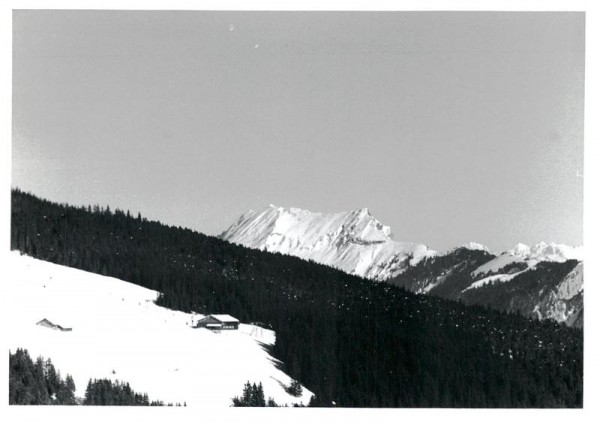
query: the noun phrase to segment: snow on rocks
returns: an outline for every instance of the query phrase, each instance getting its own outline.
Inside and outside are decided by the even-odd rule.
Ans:
[[[557,295],[558,299],[565,300],[571,299],[583,291],[583,264],[581,261],[561,282],[558,287],[557,291]]]
[[[469,242],[464,244],[460,247],[471,250],[479,250],[484,251],[490,253],[490,252],[489,248],[481,244],[474,242]]]

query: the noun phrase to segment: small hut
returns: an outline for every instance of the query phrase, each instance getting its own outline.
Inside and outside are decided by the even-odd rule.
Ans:
[[[66,328],[61,326],[57,324],[55,324],[45,318],[35,324],[41,326],[55,330],[66,331],[72,331],[72,328]]]

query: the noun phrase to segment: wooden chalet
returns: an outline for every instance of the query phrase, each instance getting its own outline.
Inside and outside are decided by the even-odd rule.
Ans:
[[[229,315],[225,314],[212,314],[203,318],[198,321],[196,327],[199,328],[205,328],[213,330],[237,330],[239,327],[239,320]]]

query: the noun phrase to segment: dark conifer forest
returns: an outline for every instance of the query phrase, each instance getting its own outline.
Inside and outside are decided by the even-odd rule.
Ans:
[[[14,354],[9,352],[9,404],[14,405],[73,405],[77,404],[75,396],[75,384],[73,379],[68,373],[64,379],[54,366],[51,360],[38,357],[34,363],[27,350],[23,349],[17,349]]]
[[[245,248],[180,227],[171,227],[117,210],[98,207],[76,207],[49,202],[15,189],[12,194],[12,220],[11,247],[35,258],[125,280],[161,292],[157,304],[173,309],[203,313],[228,313],[247,323],[261,323],[277,332],[277,340],[270,353],[285,364],[285,371],[316,394],[314,404],[319,406],[372,407],[582,407],[583,345],[582,331],[550,321],[531,321],[520,316],[434,297],[414,294],[394,285],[362,279],[331,268],[292,257]]]
[[[100,405],[123,406],[164,406],[163,401],[150,401],[147,394],[137,393],[130,387],[129,383],[119,381],[115,381],[107,379],[94,379],[89,381],[85,392],[85,396],[83,402],[84,405]]]
[[[132,406],[164,406],[163,401],[150,401],[147,394],[135,393],[127,383],[105,379],[99,379],[89,380],[84,399],[79,401],[75,396],[75,382],[68,373],[64,380],[60,373],[54,366],[51,360],[38,357],[34,363],[27,350],[18,348],[14,353],[9,352],[9,404],[14,405],[109,405]]]
[[[265,400],[263,388],[262,383],[257,384],[255,383],[252,384],[248,381],[244,386],[243,392],[240,398],[237,396],[232,399],[232,407],[275,407],[277,406],[273,399]]]

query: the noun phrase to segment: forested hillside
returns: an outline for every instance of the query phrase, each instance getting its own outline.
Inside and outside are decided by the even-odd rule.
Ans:
[[[482,250],[473,250],[462,247],[454,250],[450,253],[422,260],[415,265],[410,267],[403,273],[386,281],[392,284],[397,285],[418,293],[429,293],[435,296],[450,299],[457,299],[461,291],[473,283],[471,272],[494,257],[489,252]]]
[[[412,293],[394,285],[377,283],[297,258],[249,249],[179,227],[169,227],[119,210],[111,211],[97,206],[80,208],[56,204],[17,190],[13,192],[11,247],[34,257],[122,279],[162,292],[158,303],[169,308],[206,313],[228,313],[245,322],[260,322],[274,329],[278,337],[272,353],[286,365],[287,372],[315,393],[317,405],[359,406],[494,407],[580,407],[582,403],[582,332],[549,321],[536,322],[517,316]]]
[[[13,353],[9,351],[9,404],[14,405],[107,405],[130,406],[164,406],[163,401],[150,401],[147,394],[140,394],[132,390],[128,383],[121,382],[104,379],[100,380],[90,379],[83,399],[75,398],[75,383],[72,377],[67,374],[64,381],[59,371],[55,368],[50,359],[44,360],[40,355],[35,362],[31,359],[28,350],[19,348]]]
[[[480,287],[464,291],[459,298],[466,304],[480,304],[499,309],[509,309],[524,315],[532,315],[545,310],[540,308],[556,306],[551,301],[556,286],[570,274],[579,263],[575,260],[569,260],[565,262],[541,262],[533,269],[520,273],[509,281],[495,284],[490,283]],[[583,309],[583,295],[578,293],[565,302],[579,304],[573,308]],[[583,311],[572,314],[572,325],[579,327],[583,326]]]

